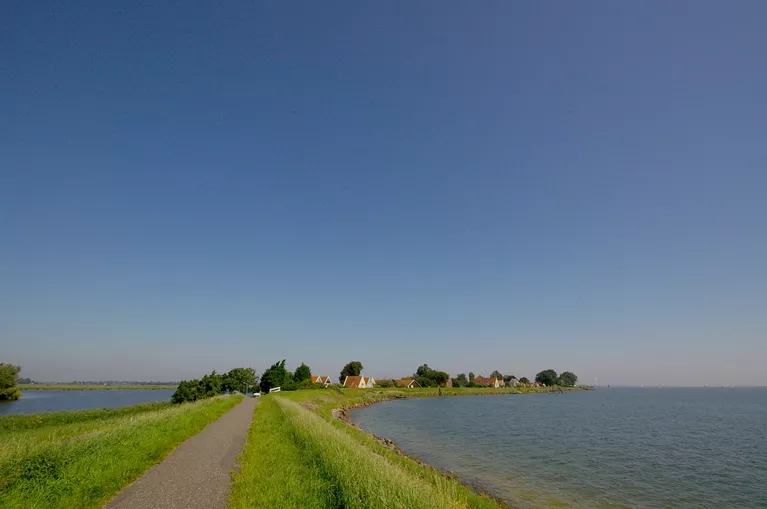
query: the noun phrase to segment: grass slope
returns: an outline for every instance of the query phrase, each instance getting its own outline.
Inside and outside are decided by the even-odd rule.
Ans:
[[[169,402],[153,402],[112,409],[97,409],[26,414],[19,414],[0,416],[0,433],[4,434],[10,432],[27,430],[50,426],[58,426],[69,424],[81,423],[96,420],[103,420],[167,408],[172,404]]]
[[[56,424],[52,414],[43,414],[50,424],[4,433],[0,446],[0,507],[69,508],[84,508],[99,507],[181,443],[240,402],[242,397],[225,396],[188,404],[154,408],[150,405],[139,405],[142,411],[131,412],[126,408],[122,413],[108,417],[86,419],[82,421]]]
[[[545,392],[552,389],[515,389],[457,388],[453,389],[387,389],[383,390],[343,389],[306,390],[263,396],[256,410],[246,446],[240,458],[241,470],[235,477],[230,502],[231,509],[243,509],[251,507],[320,508],[454,508],[495,509],[506,506],[406,457],[382,444],[367,434],[333,417],[333,409],[396,398],[483,394],[505,394],[525,392]]]

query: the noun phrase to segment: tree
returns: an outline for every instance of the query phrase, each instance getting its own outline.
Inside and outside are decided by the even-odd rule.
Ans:
[[[503,379],[503,375],[498,371],[496,370],[495,372],[494,370],[490,376],[491,378],[502,379]]]
[[[297,382],[302,382],[308,380],[310,380],[312,375],[310,367],[303,363],[295,370],[294,379]]]
[[[416,373],[413,374],[413,378],[423,387],[437,387],[445,384],[449,378],[449,374],[443,371],[434,370],[429,368],[427,364],[423,364],[417,368]]]
[[[224,375],[223,374],[222,390],[229,393],[236,391],[244,392],[249,388],[255,388],[258,383],[258,376],[253,368],[234,368]]]
[[[472,372],[470,372],[469,375],[469,386],[472,387],[475,385],[475,374]]]
[[[561,374],[559,378],[560,380],[560,384],[567,387],[574,387],[577,382],[577,377],[573,372],[566,371]]]
[[[418,367],[416,372],[413,377],[428,377],[429,375],[432,371],[428,366],[427,364],[424,364]]]
[[[457,377],[455,381],[455,385],[458,387],[467,387],[469,383],[469,382],[465,373],[462,373],[457,375]]]
[[[522,377],[518,379],[521,384],[529,385],[530,384],[530,380],[526,377]]]
[[[12,364],[0,363],[0,401],[9,401],[16,400],[22,395],[18,389],[18,376],[21,370],[21,367]]]
[[[380,380],[376,380],[376,387],[379,388],[391,388],[395,387],[395,385],[394,380],[388,379],[382,379]]]
[[[361,362],[357,361],[352,361],[345,365],[343,369],[341,370],[339,380],[342,384],[347,376],[359,376],[364,368]]]
[[[270,389],[277,387],[281,387],[282,385],[291,381],[292,379],[292,374],[287,371],[285,367],[285,360],[283,360],[275,363],[266,370],[264,372],[261,377],[260,384],[260,391],[263,393],[268,393]]]
[[[184,380],[179,383],[179,385],[171,398],[171,403],[178,404],[186,402],[192,402],[201,399],[199,388],[200,384],[199,380],[196,379],[188,381]]]
[[[514,379],[516,379],[516,376],[512,375],[504,375],[503,378],[504,382],[509,383],[507,382],[511,382]]]
[[[535,381],[547,385],[545,386],[550,386],[559,384],[559,379],[558,375],[556,371],[552,369],[548,369],[538,373],[535,378]]]

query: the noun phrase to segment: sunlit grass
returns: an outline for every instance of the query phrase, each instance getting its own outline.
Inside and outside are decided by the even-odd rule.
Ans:
[[[296,439],[295,432],[286,419],[273,397],[265,397],[261,398],[253,419],[246,444],[240,458],[241,468],[235,479],[232,487],[230,507],[234,509],[269,508],[293,509],[335,507],[335,488],[332,482],[324,476],[316,461],[302,449]]]
[[[153,408],[140,405],[145,411],[131,413],[124,409],[124,415],[110,418],[90,420],[7,433],[0,447],[0,507],[69,508],[99,507],[124,486],[137,478],[148,468],[160,460],[176,446],[233,407],[242,397],[224,396],[190,404]]]
[[[478,509],[496,509],[508,506],[485,495],[476,492],[461,483],[386,446],[370,435],[332,416],[335,409],[397,398],[416,397],[505,394],[549,391],[554,389],[511,388],[388,389],[329,389],[307,390],[263,396],[255,412],[246,447],[240,458],[242,471],[235,477],[229,507],[236,509],[255,507],[314,508],[443,508],[464,507]]]
[[[112,409],[97,409],[51,412],[32,414],[20,414],[0,416],[0,438],[7,436],[7,433],[32,429],[93,421],[112,419],[118,417],[142,413],[167,408],[172,404],[168,402],[153,402]]]
[[[348,507],[377,509],[392,508],[402,508],[423,509],[440,508],[444,509],[466,507],[465,501],[460,500],[454,484],[443,478],[439,484],[424,483],[407,472],[337,429],[317,415],[295,403],[283,398],[276,398],[279,407],[295,434],[296,439],[305,451],[316,458],[322,474],[333,483],[336,489],[336,507]]]

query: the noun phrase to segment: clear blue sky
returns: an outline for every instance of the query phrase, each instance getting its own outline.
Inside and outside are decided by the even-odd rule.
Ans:
[[[486,374],[495,369],[529,377],[542,369],[573,370],[585,382],[621,384],[767,384],[767,30],[767,2],[747,1],[552,2],[201,2],[2,2],[0,17],[0,360],[22,364],[26,376],[46,380],[97,379],[177,379],[248,364],[260,370],[285,357],[290,368],[305,360],[317,374],[337,375],[345,361],[362,360],[367,374],[379,377],[410,374],[422,362],[447,371]]]

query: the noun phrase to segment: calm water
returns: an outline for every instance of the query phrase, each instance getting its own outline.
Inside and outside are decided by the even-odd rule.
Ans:
[[[559,504],[569,507],[698,508],[767,508],[767,389],[728,388],[688,389],[653,389],[610,389],[560,394],[453,397],[391,401],[355,411],[350,416],[355,423],[377,435],[393,439],[402,450],[520,507],[549,507]]]
[[[174,391],[170,390],[42,390],[38,391],[24,391],[21,399],[13,402],[0,403],[0,415],[86,409],[99,408],[115,408],[148,402],[169,401]]]

